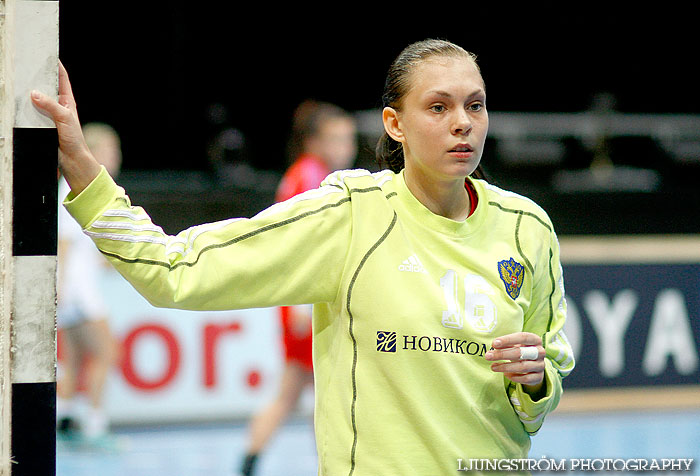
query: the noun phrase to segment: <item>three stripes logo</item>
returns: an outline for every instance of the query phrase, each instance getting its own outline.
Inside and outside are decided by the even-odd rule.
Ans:
[[[396,353],[396,332],[388,331],[377,331],[377,351],[383,352],[387,352]]]
[[[421,262],[415,254],[413,254],[403,261],[403,263],[398,266],[399,271],[413,272],[418,273],[424,273],[425,269]]]

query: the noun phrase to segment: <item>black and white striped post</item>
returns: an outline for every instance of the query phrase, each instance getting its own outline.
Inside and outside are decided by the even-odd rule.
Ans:
[[[56,288],[57,242],[57,138],[53,123],[35,109],[30,100],[30,91],[35,88],[57,96],[58,83],[58,1],[34,0],[14,0],[14,81],[15,109],[12,136],[13,151],[12,168],[12,228],[13,292],[10,359],[11,389],[11,475],[56,475]]]
[[[11,307],[13,290],[12,281],[12,235],[11,231],[12,213],[12,136],[14,105],[14,94],[12,90],[12,72],[11,37],[9,25],[14,17],[11,7],[6,0],[0,0],[0,475],[9,475],[11,470],[10,460],[11,440],[10,428],[11,406],[10,348]]]

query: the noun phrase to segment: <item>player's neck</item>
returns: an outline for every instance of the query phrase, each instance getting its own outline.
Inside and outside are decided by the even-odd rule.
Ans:
[[[410,171],[405,169],[404,176],[407,187],[417,200],[434,213],[443,217],[457,221],[463,221],[468,217],[470,209],[470,202],[468,193],[465,188],[464,182],[464,178],[447,181],[425,179],[425,177],[417,178]]]

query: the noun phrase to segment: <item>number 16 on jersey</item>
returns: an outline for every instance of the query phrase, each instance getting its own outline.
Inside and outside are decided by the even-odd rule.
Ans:
[[[448,328],[463,329],[465,318],[475,331],[483,333],[491,332],[497,324],[497,310],[491,298],[495,293],[493,287],[481,276],[468,273],[464,279],[464,312],[460,308],[460,302],[458,298],[459,288],[458,290],[459,280],[457,273],[450,268],[440,279],[440,283],[448,310],[442,310],[442,325]]]

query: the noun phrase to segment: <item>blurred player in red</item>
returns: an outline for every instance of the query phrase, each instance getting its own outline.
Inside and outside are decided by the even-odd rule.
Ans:
[[[351,167],[357,154],[356,126],[353,118],[344,110],[332,104],[307,100],[299,105],[294,114],[288,154],[293,161],[280,182],[275,199],[278,203],[308,190],[317,188],[325,177],[333,171]],[[248,476],[253,474],[258,455],[282,422],[296,406],[303,389],[313,383],[311,305],[280,307],[280,313],[285,353],[285,363],[281,378],[278,395],[273,401],[252,419],[250,426],[250,442],[241,470],[241,475]]]

